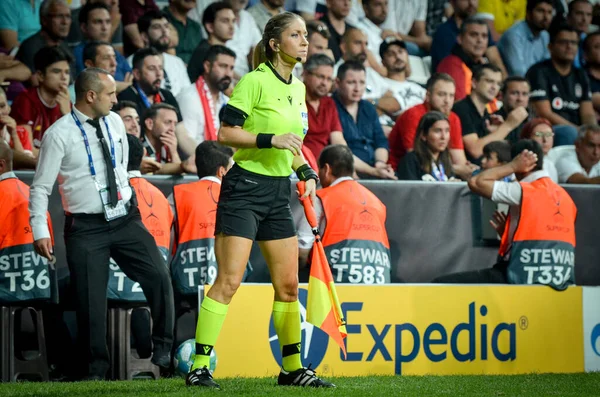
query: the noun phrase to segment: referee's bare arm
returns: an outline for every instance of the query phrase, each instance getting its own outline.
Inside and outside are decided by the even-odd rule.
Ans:
[[[239,126],[234,126],[230,125],[225,122],[223,122],[218,134],[218,141],[222,144],[237,148],[257,148],[257,135],[244,130]],[[273,148],[290,150],[294,156],[301,154],[302,140],[299,136],[293,133],[288,133],[280,135],[272,135],[271,144]]]

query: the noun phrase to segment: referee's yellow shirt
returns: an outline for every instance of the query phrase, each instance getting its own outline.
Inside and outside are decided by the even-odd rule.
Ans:
[[[291,132],[299,136],[303,139],[308,130],[308,117],[305,99],[305,85],[293,75],[287,83],[273,68],[269,62],[260,64],[255,70],[245,75],[236,86],[227,105],[237,108],[247,115],[242,129],[255,134],[264,133],[279,135]],[[293,154],[288,150],[272,149],[240,148],[234,155],[234,160],[239,166],[248,171],[269,176],[289,176],[292,172],[292,167]]]

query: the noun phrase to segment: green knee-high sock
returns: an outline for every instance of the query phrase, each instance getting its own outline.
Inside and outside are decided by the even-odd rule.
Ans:
[[[273,317],[274,327],[278,336],[279,343],[282,351],[282,365],[284,370],[290,372],[294,371],[302,367],[300,355],[301,349],[301,321],[298,301],[290,302],[283,302],[275,301],[273,305]]]
[[[192,366],[192,370],[206,366],[209,367],[210,363],[210,355],[223,325],[228,309],[228,305],[220,303],[208,297],[205,297],[200,308],[196,330],[196,334],[195,338],[196,344],[196,353],[194,358],[194,362]]]

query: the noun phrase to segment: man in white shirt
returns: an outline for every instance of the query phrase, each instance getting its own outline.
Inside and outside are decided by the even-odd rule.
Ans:
[[[396,117],[409,108],[424,102],[426,93],[425,89],[416,83],[406,80],[407,68],[409,64],[406,43],[393,37],[389,37],[382,42],[379,52],[387,72],[387,77],[383,78],[386,88],[391,92],[391,96],[383,96],[376,105],[380,111],[383,111],[390,119],[390,125],[393,125]]]
[[[256,4],[249,8],[248,11],[254,19],[257,26],[262,36],[263,31],[269,19],[285,11],[283,7],[285,0],[258,0]]]
[[[142,223],[127,173],[128,147],[125,128],[118,114],[109,111],[117,101],[115,80],[103,69],[89,68],[81,72],[76,81],[76,102],[71,112],[62,117],[46,131],[41,145],[38,165],[31,188],[29,208],[36,252],[49,260],[54,259],[47,221],[48,197],[51,193],[58,175],[59,188],[65,213],[65,241],[71,282],[74,287],[81,361],[85,366],[86,379],[103,380],[109,367],[109,354],[106,343],[106,312],[109,257],[113,257],[129,278],[140,283],[151,309],[154,347],[152,362],[165,371],[170,365],[170,352],[173,341],[173,293],[168,269],[151,235]]]
[[[600,184],[600,127],[596,125],[584,125],[578,129],[578,136],[574,146],[557,147],[552,149],[548,155],[552,157],[557,169],[560,183],[589,184]]]
[[[190,84],[186,66],[180,58],[165,52],[169,49],[171,42],[169,35],[170,29],[169,22],[165,13],[161,11],[148,11],[138,19],[137,25],[143,42],[145,47],[151,47],[156,49],[161,55],[162,59],[164,76],[161,83],[161,88],[165,89],[171,92],[173,96],[177,96],[181,90]],[[133,67],[133,55],[127,58],[129,65]]]
[[[196,145],[205,140],[216,140],[220,124],[219,112],[229,99],[223,92],[228,88],[232,81],[236,54],[230,49],[221,45],[214,45],[209,48],[204,61],[203,74],[197,81],[184,89],[176,98],[178,102],[184,125]]]
[[[386,21],[388,14],[388,0],[363,0],[362,5],[365,15],[358,20],[357,27],[367,35],[368,41],[368,48],[375,58],[378,63],[381,63],[381,57],[379,53],[379,49],[383,40],[384,36],[391,34],[395,36],[395,33],[390,31],[384,31],[381,26]]]
[[[356,60],[365,66],[366,74],[366,88],[362,99],[371,100],[375,100],[380,98],[387,90],[382,76],[369,66],[367,59],[367,49],[368,45],[367,36],[357,28],[348,28],[343,36],[340,48],[343,55],[334,67],[334,75],[337,75],[338,68],[345,62],[351,60]]]
[[[407,42],[407,48],[410,55],[423,56],[428,52],[431,46],[432,39],[426,32],[427,2],[422,0],[390,0],[388,17],[381,27],[390,30],[399,34],[401,39]]]
[[[245,8],[247,4],[247,0],[234,0],[227,2],[230,4],[235,16],[235,21],[233,39],[226,41],[226,46],[231,49],[234,53],[238,55],[235,60],[235,65],[234,70],[237,81],[252,69],[252,54],[257,43],[262,39],[262,35],[253,17]]]
[[[469,179],[468,184],[471,191],[498,204],[509,205],[508,219],[504,214],[495,216],[492,225],[502,237],[498,262],[491,268],[446,275],[436,278],[433,282],[444,283],[480,283],[543,284],[558,289],[563,289],[574,281],[575,221],[577,210],[572,200],[566,191],[551,180],[547,172],[543,170],[543,151],[539,143],[531,140],[520,140],[511,148],[513,159],[510,163],[487,169]],[[504,183],[502,179],[514,173],[518,181]]]

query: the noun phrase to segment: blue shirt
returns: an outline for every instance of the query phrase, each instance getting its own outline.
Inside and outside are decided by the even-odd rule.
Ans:
[[[432,59],[432,72],[436,71],[438,66],[442,59],[451,54],[452,49],[456,43],[460,30],[456,23],[455,19],[452,17],[438,27],[433,37],[430,52]],[[488,47],[495,46],[496,44],[491,35],[488,27]]]
[[[574,62],[574,67],[577,68],[582,68],[585,64],[583,43],[588,34],[582,32],[579,38],[579,45]]]
[[[360,100],[358,108],[357,119],[356,123],[341,102],[337,93],[333,93],[333,98],[337,107],[344,137],[353,154],[363,161],[371,166],[375,165],[375,150],[381,148],[388,149],[388,141],[383,132],[376,109],[372,104],[364,100]]]
[[[0,29],[16,31],[19,43],[21,43],[25,40],[41,30],[39,12],[42,0],[35,0],[33,9],[29,0],[2,0],[0,8]]]
[[[115,50],[117,65],[116,71],[114,76],[113,76],[116,81],[124,81],[125,75],[132,71],[126,59],[120,52]],[[82,42],[73,48],[73,53],[75,60],[76,75],[78,75],[82,70],[86,68],[84,62],[83,56],[83,52],[87,42]]]
[[[525,76],[528,69],[535,64],[551,57],[548,48],[549,40],[549,35],[547,31],[541,31],[539,35],[535,36],[525,20],[517,23],[506,31],[502,36],[498,44],[498,48],[509,75]]]

